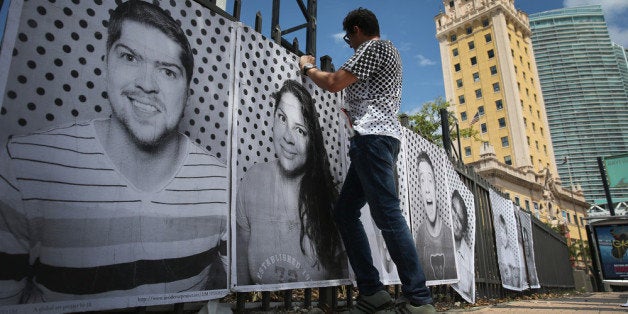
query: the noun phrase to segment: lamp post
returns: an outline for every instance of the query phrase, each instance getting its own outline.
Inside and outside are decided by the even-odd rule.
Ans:
[[[574,212],[576,215],[575,219],[579,236],[579,241],[581,253],[583,257],[585,265],[585,269],[586,269],[588,264],[588,260],[583,245],[583,241],[580,228],[580,223],[577,214],[573,192],[574,186],[573,186],[571,166],[569,160],[569,156],[565,156],[563,161],[562,164],[566,164],[568,169],[570,188],[571,199],[572,205]]]

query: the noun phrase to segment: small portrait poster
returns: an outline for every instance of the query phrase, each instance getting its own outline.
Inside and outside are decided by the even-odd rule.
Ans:
[[[527,268],[528,281],[530,288],[536,289],[540,288],[540,285],[537,272],[535,261],[534,248],[534,244],[532,228],[531,215],[528,213],[521,210],[516,211],[518,215],[521,233],[521,237],[523,242],[523,249],[525,260],[526,270]]]
[[[518,238],[518,228],[512,201],[503,197],[491,189],[489,193],[493,216],[498,263],[503,287],[511,290],[520,291],[525,290],[522,274],[521,266],[523,265]]]
[[[451,197],[448,184],[447,157],[445,151],[414,133],[406,130],[406,165],[408,173],[409,201],[409,208],[412,231],[420,261],[427,279],[427,285],[454,283],[458,281],[456,266],[454,237],[452,225],[451,206]]]
[[[462,181],[460,177],[451,164],[447,163],[447,167],[449,176],[449,186],[451,198],[451,212],[454,236],[457,269],[459,281],[451,285],[468,303],[475,303],[475,230],[476,223],[474,197],[472,193]]]

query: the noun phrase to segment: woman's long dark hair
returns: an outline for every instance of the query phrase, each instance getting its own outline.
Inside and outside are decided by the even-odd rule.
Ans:
[[[334,187],[323,139],[314,102],[309,92],[299,83],[293,80],[287,80],[278,92],[272,96],[276,101],[275,112],[281,98],[285,93],[291,93],[296,97],[301,105],[301,112],[304,118],[308,131],[307,159],[303,170],[304,174],[300,183],[298,203],[301,228],[300,235],[300,242],[301,250],[305,254],[304,240],[306,235],[310,239],[319,262],[330,274],[339,275],[341,271],[341,263],[337,257],[341,249],[341,241],[333,219],[332,209],[337,193]]]

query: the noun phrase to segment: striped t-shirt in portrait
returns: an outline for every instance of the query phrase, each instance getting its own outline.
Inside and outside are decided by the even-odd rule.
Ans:
[[[211,288],[227,289],[225,270],[227,245],[228,185],[228,171],[225,164],[194,144],[186,137],[187,153],[174,177],[160,191],[148,192],[137,189],[115,168],[98,141],[92,121],[88,121],[11,139],[7,145],[0,173],[0,243],[0,265],[11,265],[0,279],[0,302],[17,299],[30,276],[40,292],[34,294],[31,301],[48,301],[144,294],[170,293]]]

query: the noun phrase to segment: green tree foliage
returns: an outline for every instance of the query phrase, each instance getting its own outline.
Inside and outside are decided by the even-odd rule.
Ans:
[[[443,146],[441,124],[440,109],[448,109],[452,104],[440,97],[432,101],[424,103],[418,113],[407,115],[409,122],[408,127],[429,141],[441,147]],[[457,120],[454,114],[449,112],[448,118],[450,127],[450,135],[452,140],[457,140],[457,135],[455,127]],[[472,137],[477,140],[480,140],[478,136],[479,131],[470,128],[460,129],[460,137]]]

